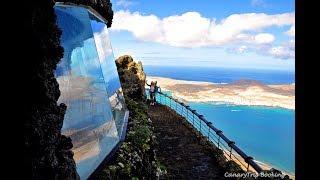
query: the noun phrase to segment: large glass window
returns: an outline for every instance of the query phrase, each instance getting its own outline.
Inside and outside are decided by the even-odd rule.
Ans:
[[[112,108],[113,116],[115,120],[118,132],[120,134],[122,133],[124,116],[125,116],[125,111],[126,107],[125,106],[124,99],[121,87],[117,69],[115,62],[113,53],[109,38],[108,30],[106,24],[94,16],[92,15],[90,16],[92,29],[94,33],[94,38],[96,45],[98,54],[102,69],[102,72],[104,75],[110,102]]]
[[[100,20],[86,8],[82,7],[62,5],[55,5],[58,25],[62,31],[61,44],[64,49],[64,56],[58,65],[55,74],[59,84],[61,95],[58,102],[67,104],[67,109],[62,130],[62,133],[72,138],[74,157],[77,166],[77,170],[82,180],[85,179],[90,175],[117,144],[122,130],[124,115],[126,111],[119,80],[114,60],[106,26],[104,22]]]

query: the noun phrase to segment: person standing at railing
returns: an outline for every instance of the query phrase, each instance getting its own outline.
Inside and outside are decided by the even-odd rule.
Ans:
[[[150,101],[151,101],[150,105],[154,105],[155,103],[154,99],[155,101],[154,95],[155,97],[155,82],[151,81],[151,84],[149,84],[146,82],[147,85],[151,87],[149,89]]]
[[[159,88],[157,85],[157,81],[153,82],[152,80],[151,83],[152,84],[149,84],[146,82],[147,85],[150,86],[149,93],[151,102],[150,105],[155,105],[156,101],[156,93],[158,92]]]

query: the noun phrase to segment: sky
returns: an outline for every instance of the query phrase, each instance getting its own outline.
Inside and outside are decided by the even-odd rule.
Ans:
[[[133,56],[135,60],[140,60],[144,65],[181,66],[220,67],[266,69],[272,69],[294,71],[295,67],[295,2],[292,0],[261,0],[163,0],[159,1],[151,0],[111,0],[113,5],[114,15],[112,26],[109,30],[112,45],[115,57],[127,54]]]

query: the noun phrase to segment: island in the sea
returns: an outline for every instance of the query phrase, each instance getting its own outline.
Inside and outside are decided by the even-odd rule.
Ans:
[[[265,106],[278,107],[295,110],[295,84],[270,85],[264,84],[258,81],[250,80],[240,80],[232,83],[224,84],[218,84],[210,82],[191,81],[179,80],[168,78],[151,76],[147,76],[147,82],[153,81],[157,81],[157,85],[163,90],[172,92],[173,96],[183,101],[190,102],[218,102],[229,103],[237,105],[248,105]]]

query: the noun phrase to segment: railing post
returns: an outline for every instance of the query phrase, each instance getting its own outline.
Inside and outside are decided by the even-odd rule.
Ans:
[[[249,170],[250,165],[249,161],[254,159],[250,156],[248,156],[247,158],[246,156],[245,162],[247,162],[247,173]]]
[[[192,124],[194,127],[194,110],[192,110]]]
[[[176,107],[175,109],[178,113],[177,109],[177,105],[178,103],[175,99]]]
[[[188,122],[189,120],[188,118],[189,114],[189,106],[187,105],[185,107],[186,111],[186,115]]]
[[[211,122],[207,122],[208,132],[208,138],[210,142],[210,130],[211,130],[210,126],[212,123]]]
[[[185,106],[186,110],[186,118],[188,121],[188,110]]]
[[[221,129],[220,131],[219,129],[216,133],[218,136],[218,147],[220,150],[219,146],[220,144],[220,140],[221,136],[220,138],[220,133],[222,133]]]
[[[194,113],[192,113],[192,123],[194,127]]]
[[[232,151],[233,149],[231,145],[235,144],[235,142],[234,141],[230,141],[229,143],[228,141],[228,145],[230,148],[230,155],[229,156],[231,160]]]

